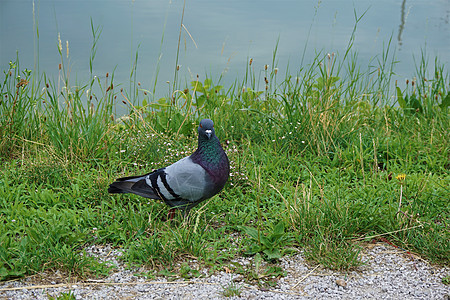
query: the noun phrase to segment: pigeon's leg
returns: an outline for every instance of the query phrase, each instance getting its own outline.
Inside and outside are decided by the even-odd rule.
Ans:
[[[171,208],[168,213],[168,220],[172,220],[175,216],[176,210],[176,208]]]

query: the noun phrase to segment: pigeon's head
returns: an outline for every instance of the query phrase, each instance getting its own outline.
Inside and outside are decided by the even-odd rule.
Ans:
[[[202,121],[201,119],[198,129],[199,137],[203,137],[204,138],[209,139],[215,135],[214,126],[214,124],[212,120],[208,119],[203,119]]]

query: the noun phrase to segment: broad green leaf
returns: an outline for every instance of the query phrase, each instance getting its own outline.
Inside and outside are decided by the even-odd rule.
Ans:
[[[399,87],[396,87],[397,93],[397,99],[399,104],[401,108],[405,109],[406,107],[406,103],[404,99],[401,91]]]
[[[442,101],[443,102],[439,105],[441,108],[442,109],[448,108],[450,105],[450,92],[448,92],[448,93]]]
[[[267,258],[270,260],[278,259],[282,257],[282,255],[278,248],[274,248],[276,249],[267,249],[262,252],[267,256]]]
[[[205,95],[200,95],[202,96],[197,97],[195,104],[196,107],[199,108],[203,106],[207,98]]]
[[[206,94],[206,92],[205,88],[202,83],[203,82],[197,81],[193,81],[192,80],[191,85],[196,92],[200,92],[201,93]]]
[[[313,87],[317,88],[318,90],[322,90],[324,86],[324,81],[322,77],[320,77],[316,79],[316,82],[318,83],[313,84]]]
[[[206,78],[208,79],[205,79],[204,83],[204,87],[207,91],[209,89],[212,83],[212,80],[210,78]]]
[[[264,249],[256,244],[252,244],[247,251],[243,252],[247,255],[254,255],[262,251]]]
[[[423,111],[423,109],[421,103],[413,93],[410,97],[409,102],[409,106],[415,111],[413,112],[418,112],[422,113]]]
[[[245,232],[245,233],[251,237],[256,240],[258,240],[258,233],[257,229],[253,228],[254,227],[244,226],[238,226],[238,228]]]
[[[273,234],[276,235],[283,235],[285,232],[285,227],[283,222],[279,222],[274,228],[273,230]]]
[[[329,79],[329,86],[334,86],[336,82],[340,80],[340,77],[335,76],[331,76]]]
[[[219,85],[218,85],[214,87],[214,92],[217,93],[223,89],[223,86]]]

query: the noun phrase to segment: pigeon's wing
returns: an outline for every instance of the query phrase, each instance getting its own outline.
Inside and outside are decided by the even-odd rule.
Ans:
[[[209,191],[211,185],[210,178],[204,168],[198,164],[192,161],[191,157],[186,157],[166,168],[165,173],[165,178],[167,185],[162,186],[159,184],[161,193],[166,196],[167,199],[171,199],[170,196],[177,195],[179,198],[188,200],[191,202],[196,202],[208,198]],[[173,191],[173,194],[170,192]]]

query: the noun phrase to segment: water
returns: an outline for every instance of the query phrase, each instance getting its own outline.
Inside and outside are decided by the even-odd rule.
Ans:
[[[413,76],[415,71],[413,57],[420,58],[422,48],[430,58],[430,71],[435,55],[448,67],[450,60],[450,0],[422,1],[393,0],[327,1],[320,2],[291,0],[263,1],[233,0],[229,1],[186,0],[178,63],[182,82],[194,80],[198,74],[202,81],[207,75],[216,81],[222,76],[221,83],[226,86],[244,77],[246,65],[251,57],[256,71],[263,70],[265,64],[273,66],[272,55],[279,40],[275,62],[280,74],[284,74],[289,65],[290,73],[295,74],[300,67],[309,63],[317,52],[344,54],[355,24],[355,12],[358,17],[365,13],[358,24],[353,49],[357,51],[362,71],[373,65],[392,36],[392,53],[398,61],[395,79],[402,81]],[[183,1],[168,1],[80,0],[74,1],[52,0],[0,0],[0,69],[7,69],[9,61],[14,60],[18,51],[21,68],[38,69],[54,79],[58,78],[58,66],[61,61],[58,51],[58,33],[62,42],[64,62],[69,71],[71,84],[86,84],[89,77],[89,58],[92,46],[91,19],[101,30],[94,63],[94,75],[104,79],[106,73],[114,71],[116,84],[123,83],[125,88],[129,87],[131,69],[138,53],[136,80],[146,89],[152,90],[157,78],[155,97],[166,96],[174,76],[177,49],[183,5]],[[39,31],[39,40],[33,25],[33,8]],[[69,58],[66,58],[66,40],[69,45]]]

